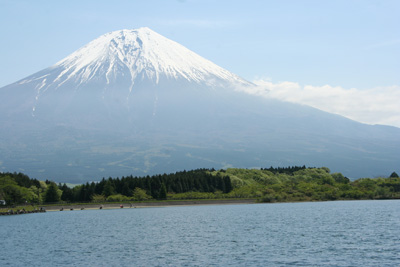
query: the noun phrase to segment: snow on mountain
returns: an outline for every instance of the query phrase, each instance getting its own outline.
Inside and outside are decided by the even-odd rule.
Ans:
[[[195,86],[199,89],[214,89],[235,91],[254,86],[253,84],[205,59],[181,45],[164,37],[148,28],[140,28],[131,30],[121,30],[104,34],[50,67],[32,75],[18,82],[17,85],[23,85],[30,88],[31,92],[34,96],[29,98],[31,116],[36,116],[42,103],[50,101],[42,99],[51,95],[57,95],[65,100],[62,106],[66,109],[70,108],[68,103],[84,101],[84,97],[109,100],[105,105],[109,106],[112,101],[121,103],[127,108],[132,107],[132,94],[143,89],[150,95],[151,89],[161,84],[161,87],[179,88],[189,91]],[[158,95],[153,93],[152,99],[153,105],[157,104]]]
[[[20,84],[41,80],[41,82],[37,88],[38,92],[46,90],[46,86],[57,84],[58,88],[68,81],[72,81],[80,85],[88,83],[93,79],[105,78],[106,85],[117,80],[119,76],[128,75],[131,81],[129,91],[133,90],[136,80],[147,78],[157,85],[161,76],[171,79],[184,79],[190,82],[202,83],[208,86],[220,86],[220,79],[226,82],[247,85],[251,84],[232,73],[207,60],[179,44],[160,35],[147,27],[131,30],[121,30],[108,33],[99,37],[57,63],[50,68],[59,71],[57,76],[50,80],[46,76],[32,77],[22,80]]]

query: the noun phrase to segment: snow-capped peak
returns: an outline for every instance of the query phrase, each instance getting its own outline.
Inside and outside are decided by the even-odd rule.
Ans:
[[[99,37],[57,63],[54,67],[60,67],[63,69],[54,81],[59,83],[60,85],[68,81],[72,80],[81,84],[87,82],[96,77],[104,77],[108,83],[117,78],[122,70],[129,72],[132,83],[131,90],[137,77],[147,77],[157,84],[161,75],[169,79],[174,79],[183,78],[191,82],[203,82],[210,86],[216,85],[214,79],[219,79],[242,84],[249,84],[248,82],[235,75],[200,56],[179,44],[162,36],[147,27],[131,30],[121,30],[108,33]]]

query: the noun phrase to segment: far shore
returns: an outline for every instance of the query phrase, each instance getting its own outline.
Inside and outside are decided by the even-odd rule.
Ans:
[[[108,203],[104,204],[100,203],[77,204],[71,203],[55,205],[43,206],[47,211],[59,211],[61,210],[66,211],[75,210],[96,209],[100,209],[101,206],[103,210],[104,209],[120,209],[122,204],[122,208],[135,208],[158,207],[181,206],[204,205],[212,205],[245,204],[252,204],[257,203],[255,199],[230,199],[226,200],[194,200],[172,201],[162,201],[140,202]]]

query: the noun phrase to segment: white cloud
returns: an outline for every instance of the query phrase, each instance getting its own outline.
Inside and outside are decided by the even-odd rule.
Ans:
[[[390,125],[400,127],[400,86],[379,87],[365,90],[356,89],[356,88],[347,89],[340,87],[334,87],[329,85],[317,86],[307,85],[303,86],[297,83],[291,82],[284,82],[274,83],[268,80],[257,80],[253,82],[259,86],[246,91],[249,93],[265,97],[270,97],[290,102],[308,105],[328,112],[338,114],[357,121],[370,124],[377,124]]]

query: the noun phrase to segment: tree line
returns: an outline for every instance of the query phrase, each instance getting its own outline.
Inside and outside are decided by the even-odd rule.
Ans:
[[[141,177],[131,176],[116,178],[104,178],[98,182],[89,182],[71,188],[65,184],[57,184],[49,180],[43,181],[32,179],[21,173],[0,173],[0,199],[9,204],[29,203],[86,202],[127,201],[140,201],[152,199],[180,199],[243,198],[254,198],[264,202],[302,201],[348,199],[387,199],[400,198],[400,178],[394,171],[388,178],[363,178],[351,181],[340,173],[330,173],[329,168],[308,168],[304,166],[252,169],[242,169],[230,168],[225,170],[205,169],[199,169],[166,174]]]
[[[147,196],[156,199],[167,199],[167,193],[172,193],[176,194],[190,192],[198,192],[213,193],[217,191],[228,193],[233,189],[229,176],[223,176],[219,175],[215,176],[211,174],[214,169],[197,169],[195,170],[178,172],[169,174],[157,175],[142,177],[130,176],[119,178],[104,178],[98,183],[93,182],[84,184],[77,186],[72,189],[65,184],[58,186],[62,191],[61,200],[69,202],[87,202],[93,200],[93,196],[103,196],[105,200],[111,196],[118,195],[124,196],[129,198],[134,196],[135,190],[137,188],[144,190]]]
[[[293,175],[295,172],[306,169],[307,168],[304,164],[303,166],[298,166],[280,167],[272,167],[272,166],[269,168],[261,168],[261,170],[264,170],[272,172],[273,174],[282,173]]]
[[[133,198],[137,200],[156,199],[167,199],[167,194],[180,194],[189,192],[212,193],[219,192],[227,194],[233,189],[229,176],[212,175],[213,169],[195,169],[197,170],[184,171],[168,174],[148,176],[144,177],[130,176],[119,178],[104,178],[99,182],[95,182],[87,183],[70,188],[65,184],[59,184],[46,180],[45,182],[30,178],[26,175],[19,173],[0,173],[0,199],[5,199],[7,203],[20,203],[24,202],[37,203],[53,203],[61,201],[68,202],[82,202],[114,200],[127,200]]]

